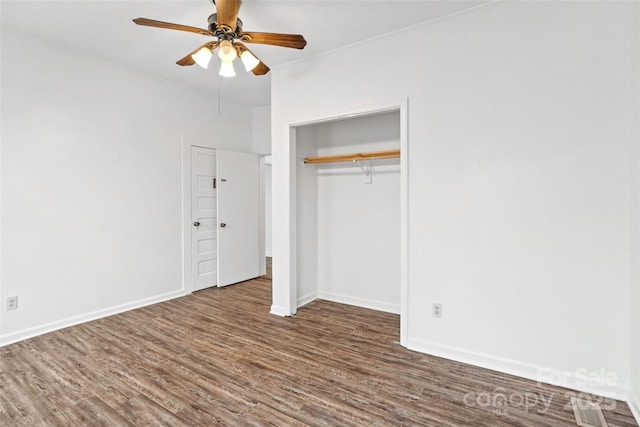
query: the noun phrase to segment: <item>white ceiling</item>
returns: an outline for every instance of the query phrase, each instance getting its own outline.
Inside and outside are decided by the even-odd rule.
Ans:
[[[221,95],[252,106],[267,105],[270,101],[270,75],[258,76],[245,72],[241,64],[236,64],[237,77],[225,78],[217,76],[217,58],[212,59],[210,68],[205,70],[197,66],[181,67],[174,63],[209,39],[193,33],[138,26],[131,22],[133,18],[141,17],[198,27],[207,28],[207,17],[216,10],[210,0],[159,0],[153,1],[119,0],[102,1],[94,0],[61,1],[49,0],[35,1],[27,0],[11,1],[1,0],[0,13],[2,26],[96,57],[172,82],[216,95],[220,89]],[[294,61],[467,9],[487,2],[487,0],[378,0],[374,1],[302,0],[277,1],[257,0],[244,0],[239,14],[245,31],[257,31],[304,34],[308,44],[304,50],[291,49],[264,45],[251,45],[252,51],[272,68],[284,63]]]

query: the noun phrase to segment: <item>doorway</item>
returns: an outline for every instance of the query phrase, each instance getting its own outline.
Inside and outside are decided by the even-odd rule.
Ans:
[[[266,271],[264,252],[264,225],[262,162],[260,155],[195,146],[184,146],[183,192],[183,286],[186,293],[214,286],[225,286],[260,276]]]

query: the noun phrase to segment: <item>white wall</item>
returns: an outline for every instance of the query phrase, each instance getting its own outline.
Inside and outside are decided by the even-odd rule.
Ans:
[[[271,124],[270,105],[253,107],[252,112],[252,152],[268,156],[271,152]],[[265,165],[265,251],[267,256],[272,256],[272,230],[271,209],[272,203],[271,164]]]
[[[265,166],[265,252],[267,257],[272,257],[272,167],[270,164]]]
[[[630,356],[631,364],[631,381],[630,406],[640,424],[640,119],[639,124],[634,133],[635,144],[633,144],[632,160],[635,160],[632,169],[634,176],[632,176],[634,184],[632,188],[633,205],[631,215],[632,237],[631,235],[632,257],[632,268],[631,273],[632,285],[630,299],[631,323],[631,352]],[[640,84],[638,84],[637,93],[640,93]],[[640,39],[639,37],[638,49],[640,50]]]
[[[295,184],[296,194],[296,237],[297,247],[305,247],[304,251],[298,251],[296,258],[296,305],[300,306],[318,298],[318,243],[319,239],[318,220],[318,182],[315,168],[303,163],[303,158],[316,156],[318,152],[315,131],[312,127],[301,127],[296,130],[296,180]],[[277,264],[282,261],[278,257]]]
[[[183,294],[181,238],[182,228],[181,162],[182,142],[195,143],[215,139],[218,147],[247,151],[251,148],[251,109],[225,100],[225,111],[221,117],[210,101],[210,95],[197,93],[88,57],[3,29],[2,34],[2,203],[1,340],[3,344],[74,323]],[[19,309],[5,312],[4,298],[10,295],[19,295]]]
[[[631,96],[635,94],[635,115],[638,119],[635,127],[631,131],[632,149],[631,157],[632,165],[632,181],[631,240],[632,267],[631,272],[631,280],[632,284],[630,297],[631,327],[631,387],[630,406],[638,422],[640,423],[640,79],[636,79],[634,90],[630,92]],[[635,15],[636,20],[635,33],[636,51],[640,51],[640,12]],[[635,62],[630,64],[632,74],[640,77],[640,55]]]
[[[274,271],[274,307],[286,307],[291,276],[290,230],[292,194],[288,187],[291,173],[288,125],[409,97],[409,272],[408,333],[410,348],[557,384],[560,372],[570,376],[569,386],[604,393],[613,391],[625,399],[630,383],[631,350],[630,279],[630,129],[637,125],[636,76],[629,64],[638,60],[637,40],[633,40],[638,7],[634,2],[503,2],[272,70],[272,120],[274,204],[274,257],[286,259]],[[614,384],[581,384],[579,376],[603,371],[619,378]],[[443,303],[443,319],[435,319],[430,315],[432,302]],[[405,40],[420,40],[419,60],[413,46]],[[401,65],[389,70],[385,63]]]
[[[252,152],[259,154],[266,155],[271,154],[271,109],[269,104],[264,106],[254,107],[252,110]]]

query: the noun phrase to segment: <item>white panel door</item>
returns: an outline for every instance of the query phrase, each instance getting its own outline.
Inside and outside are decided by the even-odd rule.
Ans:
[[[192,147],[192,168],[191,191],[192,219],[191,234],[192,250],[191,254],[192,290],[195,291],[217,285],[217,272],[218,268],[217,251],[217,216],[216,191],[214,181],[216,174],[216,151],[211,149],[196,147]]]
[[[260,159],[258,155],[229,151],[217,150],[217,174],[218,262],[218,286],[224,286],[253,278],[260,275],[260,224],[261,219],[260,202]]]

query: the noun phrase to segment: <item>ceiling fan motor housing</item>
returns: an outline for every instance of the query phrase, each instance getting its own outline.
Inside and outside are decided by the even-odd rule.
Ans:
[[[216,36],[220,37],[221,34],[230,34],[221,28],[218,28],[217,23],[217,13],[214,13],[208,17],[208,27],[211,32],[213,32]],[[242,33],[242,26],[243,24],[240,18],[237,18],[235,30],[232,31],[233,38],[237,37],[237,33],[238,34]],[[225,38],[223,35],[223,39]]]

